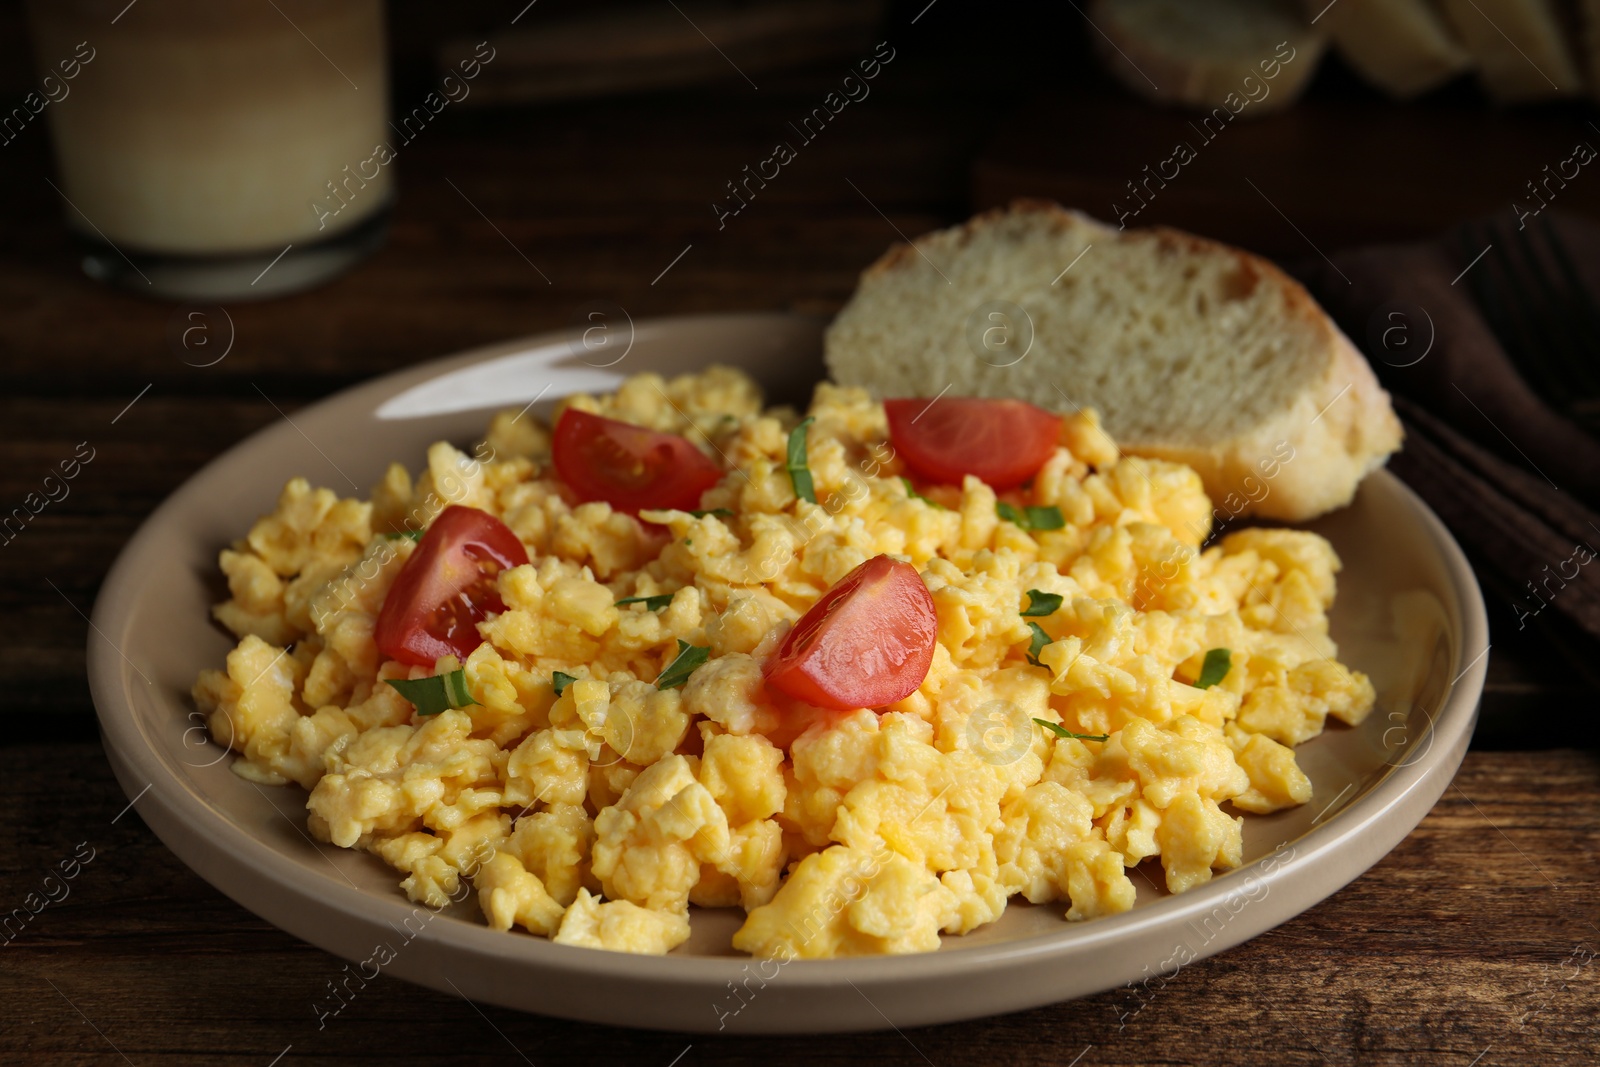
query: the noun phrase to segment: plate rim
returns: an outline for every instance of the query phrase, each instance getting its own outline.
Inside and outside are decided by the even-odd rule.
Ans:
[[[133,705],[134,674],[113,640],[136,615],[138,561],[152,550],[164,526],[206,479],[277,435],[297,432],[285,419],[258,429],[199,468],[152,511],[118,554],[96,598],[88,637],[87,670],[103,743],[124,792],[165,846],[210,884],[272,924],[336,955],[351,958],[321,937],[300,932],[311,924],[258,904],[265,888],[277,889],[286,901],[311,898],[370,924],[402,919],[418,906],[328,878],[309,884],[274,848],[238,827],[166,766]],[[1325,899],[1362,874],[1411,832],[1452,781],[1471,737],[1488,663],[1489,630],[1481,590],[1463,551],[1433,511],[1393,474],[1381,468],[1368,475],[1418,514],[1456,594],[1452,612],[1460,643],[1450,642],[1450,682],[1432,722],[1433,745],[1423,757],[1393,766],[1335,814],[1294,840],[1297,855],[1259,877],[1291,899],[1291,910],[1258,929],[1209,943],[1193,959],[1204,958],[1274,927]],[[796,961],[784,965],[784,988],[802,992],[942,983],[1107,948],[1213,912],[1262,863],[1260,858],[1182,894],[1170,895],[1125,913],[1014,940],[974,945],[946,944],[940,951],[915,955]],[[712,998],[748,972],[751,956],[642,956],[585,949],[458,920],[429,926],[416,937],[444,955],[467,954],[486,962],[628,983],[687,982]],[[357,383],[298,410],[307,414],[367,397],[393,396],[428,378],[531,348],[574,341],[580,329],[549,331],[471,348]],[[822,328],[819,317],[778,311],[641,318],[636,328],[656,331],[700,327]],[[1312,884],[1312,878],[1336,856],[1360,855],[1347,877]],[[662,1027],[660,1019],[631,1023],[603,1011],[560,1015],[620,1025]],[[529,1011],[523,1000],[477,987],[475,998]],[[389,972],[445,992],[444,983],[395,965]],[[1063,999],[1047,992],[1034,1002],[1010,997],[1004,1010],[1017,1010]],[[864,1026],[846,1022],[835,1030],[886,1028],[887,1018]],[[748,1032],[796,1032],[779,1026],[757,1025]],[[1417,818],[1386,819],[1399,806]],[[941,1020],[994,1014],[990,1008]],[[1463,666],[1468,648],[1485,651]],[[1101,991],[1123,984],[1119,978],[1099,984]],[[675,1029],[710,1030],[693,1022]]]

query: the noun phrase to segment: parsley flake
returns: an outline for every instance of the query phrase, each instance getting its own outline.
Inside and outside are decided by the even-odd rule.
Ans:
[[[1052,614],[1060,608],[1063,602],[1063,596],[1058,594],[1046,593],[1036,589],[1029,589],[1026,594],[1029,599],[1029,605],[1020,613],[1024,617],[1046,617]]]
[[[710,647],[695,646],[678,638],[678,653],[674,660],[660,673],[655,685],[660,691],[679,687],[685,684],[692,672],[708,660],[710,653]]]
[[[414,680],[388,679],[387,683],[414,705],[419,715],[429,716],[438,714],[447,709],[456,709],[478,704],[467,687],[464,668],[441,675]]]
[[[1104,742],[1109,740],[1109,734],[1092,735],[1076,733],[1054,723],[1035,717],[1032,721],[1059,737]]]
[[[1038,623],[1030,621],[1028,626],[1033,635],[1027,653],[1027,661],[1031,664],[1037,666],[1043,666],[1038,656],[1048,644],[1052,643],[1052,639]]]
[[[918,492],[910,478],[905,476],[900,476],[900,480],[904,485],[908,498],[919,500],[937,510],[948,510],[945,506]]]
[[[725,508],[712,508],[714,509],[695,510],[691,510],[687,513],[696,518],[703,518],[708,516],[712,516],[722,518],[731,518],[735,514],[732,510]]]
[[[999,518],[1011,522],[1025,530],[1032,531],[1056,530],[1064,527],[1065,523],[1064,516],[1057,506],[1030,506],[1020,508],[1005,502],[997,502],[996,511]]]
[[[674,594],[667,593],[653,596],[638,596],[625,598],[615,601],[615,606],[623,606],[636,603],[643,604],[648,611],[656,611],[667,607],[672,601]]]
[[[813,504],[817,502],[812,476],[807,463],[807,428],[815,419],[808,416],[797,425],[789,436],[787,446],[787,455],[785,468],[791,479],[793,489],[797,497]]]
[[[560,697],[568,686],[579,679],[573,676],[560,671],[554,671],[552,675],[552,685],[553,691],[557,697]]]
[[[1194,684],[1196,688],[1207,689],[1223,681],[1231,670],[1231,651],[1226,648],[1214,648],[1207,651],[1200,673]]]

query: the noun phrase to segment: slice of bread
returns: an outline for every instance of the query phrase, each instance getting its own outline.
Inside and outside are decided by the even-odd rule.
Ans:
[[[1329,35],[1340,54],[1364,79],[1397,98],[1411,98],[1448,82],[1471,66],[1471,56],[1457,41],[1430,0],[1305,0],[1305,12]]]
[[[1050,203],[1021,201],[891,249],[863,273],[856,293],[827,330],[824,355],[833,379],[883,397],[953,395],[1021,398],[1050,409],[1097,408],[1111,437],[1127,452],[1184,462],[1198,470],[1214,502],[1228,512],[1299,522],[1350,502],[1359,480],[1400,446],[1401,427],[1367,362],[1299,284],[1265,259],[1169,228],[1121,231]]]
[[[1107,68],[1132,91],[1153,100],[1207,109],[1227,107],[1236,114],[1257,117],[1285,109],[1295,100],[1315,72],[1326,42],[1286,0],[1091,0],[1087,13],[1094,41]]]
[[[1574,95],[1582,91],[1582,79],[1572,53],[1563,40],[1568,34],[1562,11],[1553,0],[1440,0],[1445,14],[1461,41],[1476,60],[1479,77],[1488,93],[1501,102],[1510,103]]]

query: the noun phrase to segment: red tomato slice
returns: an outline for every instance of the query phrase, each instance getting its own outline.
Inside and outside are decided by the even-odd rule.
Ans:
[[[795,699],[834,711],[882,707],[905,697],[920,687],[930,668],[936,637],[937,619],[933,599],[917,571],[910,565],[879,554],[846,575],[803,615],[762,671],[769,686]]]
[[[530,562],[525,548],[515,534],[497,518],[479,509],[450,505],[434,520],[391,586],[376,620],[373,637],[382,655],[402,663],[431,667],[439,657],[449,654],[463,660],[483,642],[476,623],[506,608],[496,589],[495,579],[501,570]]]
[[[939,398],[931,402],[920,398],[889,399],[884,402],[892,444],[914,471],[926,480],[959,485],[964,475],[973,474],[995,489],[1007,489],[1023,483],[1037,473],[1059,442],[1061,417],[1019,400],[959,398]]]
[[[633,514],[649,509],[696,510],[702,494],[721,479],[723,470],[685,438],[568,408],[556,423],[553,444],[553,462],[562,479],[586,501],[604,500],[618,510]]]

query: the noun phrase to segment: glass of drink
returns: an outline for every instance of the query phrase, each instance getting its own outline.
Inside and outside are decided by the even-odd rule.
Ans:
[[[45,88],[40,110],[47,110],[67,224],[84,250],[83,267],[90,276],[158,296],[181,299],[267,297],[313,286],[347,269],[382,242],[395,189],[388,153],[374,150],[385,141],[390,97],[382,0],[274,0],[245,4],[206,0],[29,0],[33,45]]]

